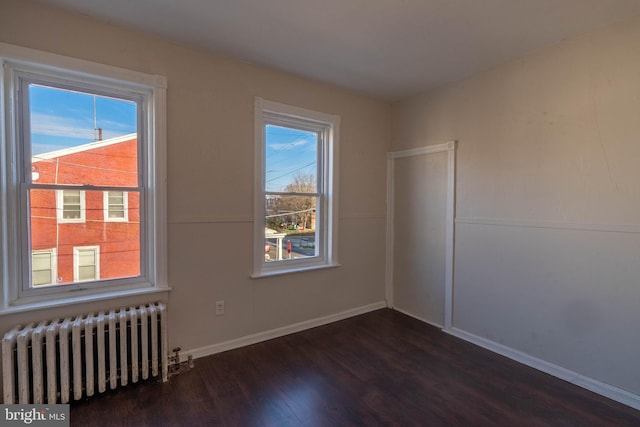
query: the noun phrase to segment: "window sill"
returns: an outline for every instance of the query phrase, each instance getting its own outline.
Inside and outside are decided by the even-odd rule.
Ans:
[[[275,276],[296,273],[305,272],[315,270],[334,268],[340,267],[342,264],[331,264],[327,265],[315,265],[283,269],[268,271],[264,271],[257,273],[252,274],[250,277],[253,279],[258,279],[262,278]]]
[[[44,300],[40,299],[34,302],[15,303],[6,307],[0,308],[0,316],[24,312],[60,307],[92,302],[143,295],[150,295],[164,293],[168,293],[171,289],[169,286],[164,288],[152,288],[136,289],[107,292],[96,294],[78,296],[62,297]]]

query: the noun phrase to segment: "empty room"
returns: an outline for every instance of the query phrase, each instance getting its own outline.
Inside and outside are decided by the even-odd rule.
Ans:
[[[640,167],[640,3],[636,0],[163,0],[0,0],[0,320],[3,400],[2,425],[261,426],[640,425]]]

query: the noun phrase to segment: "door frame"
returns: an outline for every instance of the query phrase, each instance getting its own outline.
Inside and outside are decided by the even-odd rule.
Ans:
[[[449,141],[444,143],[417,148],[387,153],[387,205],[386,254],[385,296],[389,309],[394,307],[393,285],[394,269],[393,263],[394,255],[394,182],[395,160],[403,158],[447,152],[447,180],[446,215],[446,242],[445,273],[444,330],[450,330],[453,326],[453,284],[454,262],[455,214],[455,197],[456,157],[457,141]]]

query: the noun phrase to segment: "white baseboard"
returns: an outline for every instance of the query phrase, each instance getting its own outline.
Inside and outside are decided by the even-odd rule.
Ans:
[[[415,315],[411,313],[393,306],[393,310],[394,310],[401,313],[418,320],[422,322],[430,325],[439,329],[443,329],[445,327],[444,326]]]
[[[528,366],[596,393],[633,408],[640,410],[640,396],[630,392],[583,375],[495,342],[456,328],[442,331]],[[331,323],[383,308],[387,307],[385,300],[375,303],[322,317],[309,320],[286,326],[215,344],[185,351],[181,356],[181,360],[186,360],[191,355],[194,359],[254,344]],[[394,307],[393,309],[423,322],[442,329],[442,325],[438,325]]]
[[[449,334],[484,348],[518,362],[566,381],[623,404],[636,409],[640,410],[640,396],[619,388],[602,382],[543,360],[471,333],[455,328],[443,331]]]
[[[308,329],[324,325],[376,310],[388,307],[384,300],[379,302],[318,318],[312,319],[294,324],[254,334],[223,342],[207,346],[185,351],[181,356],[181,360],[187,360],[188,356],[192,356],[194,359],[250,345],[298,332]]]

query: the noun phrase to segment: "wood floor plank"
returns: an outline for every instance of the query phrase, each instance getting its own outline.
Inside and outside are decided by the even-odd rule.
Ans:
[[[393,310],[383,309],[331,324],[261,343],[195,360],[195,368],[171,378],[168,383],[146,383],[111,392],[86,401],[74,403],[71,408],[71,426],[414,426],[640,426],[640,412],[446,334],[437,329]]]

